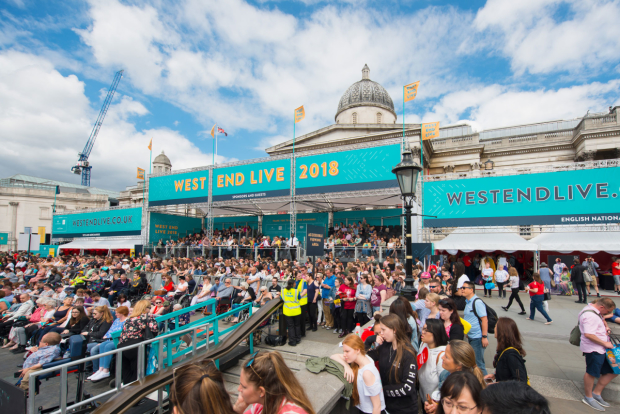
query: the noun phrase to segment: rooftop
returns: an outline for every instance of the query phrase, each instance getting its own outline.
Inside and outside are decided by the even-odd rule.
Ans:
[[[76,184],[36,177],[21,174],[17,174],[9,177],[0,179],[0,187],[13,187],[37,189],[43,190],[54,191],[56,186],[60,186],[60,193],[70,193],[104,195],[108,196],[108,198],[117,199],[121,193],[94,187],[88,187]]]

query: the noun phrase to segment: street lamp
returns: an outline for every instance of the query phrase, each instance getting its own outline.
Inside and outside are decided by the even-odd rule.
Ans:
[[[406,246],[405,269],[406,278],[405,285],[401,290],[401,294],[410,301],[415,300],[415,295],[417,291],[414,286],[414,280],[412,276],[412,235],[411,227],[412,207],[415,196],[418,176],[423,169],[414,161],[410,150],[405,150],[402,154],[402,161],[391,170],[396,175],[399,185],[404,203],[405,211],[405,229],[406,237],[405,242]]]

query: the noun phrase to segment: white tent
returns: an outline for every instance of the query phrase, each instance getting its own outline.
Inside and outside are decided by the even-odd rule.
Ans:
[[[85,239],[77,239],[69,243],[59,246],[57,250],[68,249],[78,249],[80,250],[97,249],[113,250],[118,249],[131,249],[135,248],[135,245],[142,245],[143,243],[141,238],[129,238],[125,239],[111,239],[107,240]]]
[[[458,228],[441,241],[434,243],[435,250],[444,250],[451,254],[455,254],[459,251],[468,252],[479,250],[487,252],[500,251],[507,253],[512,253],[516,251],[536,251],[538,249],[536,244],[526,240],[514,232],[510,232],[504,228],[466,227],[468,228]]]
[[[620,226],[614,225],[609,226],[590,226],[586,228],[581,227],[558,227],[549,232],[544,233],[531,239],[531,243],[536,243],[539,247],[539,251],[555,251],[561,253],[567,253],[578,251],[588,254],[594,254],[598,252],[606,252],[610,254],[620,254]]]

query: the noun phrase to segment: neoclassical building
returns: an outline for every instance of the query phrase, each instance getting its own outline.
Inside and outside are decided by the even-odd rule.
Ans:
[[[620,157],[620,107],[616,106],[603,113],[590,113],[582,118],[512,126],[475,132],[469,125],[441,126],[439,138],[424,141],[424,166],[428,174],[437,174],[463,172],[485,169],[514,169],[521,170],[542,164],[549,165],[588,160],[614,159]],[[366,64],[362,70],[362,79],[349,87],[340,99],[333,124],[296,138],[295,151],[299,152],[392,139],[402,137],[403,127],[399,124],[392,100],[387,91],[378,83],[371,80],[369,68]],[[420,156],[421,124],[405,124],[405,135],[414,153]],[[266,149],[266,153],[273,156],[292,152],[293,141],[290,140]]]

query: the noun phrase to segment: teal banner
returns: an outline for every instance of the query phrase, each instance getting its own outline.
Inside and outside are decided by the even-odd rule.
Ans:
[[[279,160],[222,168],[213,169],[213,189],[212,194],[214,202],[220,201],[242,199],[253,199],[269,197],[286,196],[290,195],[290,168],[291,162],[289,158]]]
[[[209,170],[206,170],[183,173],[149,178],[149,206],[155,206],[181,204],[196,203],[206,203],[208,200]]]
[[[424,219],[425,226],[432,227],[486,226],[511,225],[595,224],[620,221],[620,204],[617,199],[620,194],[620,167],[502,176],[431,182],[424,182],[424,214],[438,217]]]
[[[301,195],[308,194],[366,190],[393,187],[399,187],[395,176],[390,170],[401,161],[400,144],[392,145],[301,157],[296,160],[296,194]]]
[[[8,233],[0,233],[0,245],[7,245],[8,243]]]
[[[112,236],[137,235],[141,235],[141,226],[142,208],[129,208],[96,212],[59,215],[53,215],[53,231],[54,237],[64,238],[87,237]]]
[[[160,240],[164,241],[169,240],[177,240],[190,234],[199,233],[202,228],[202,221],[200,218],[180,216],[156,213],[150,213],[149,235],[149,239],[151,243],[157,244]]]

